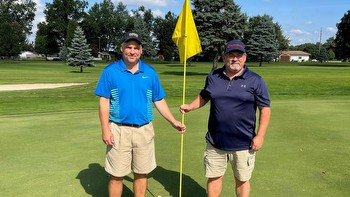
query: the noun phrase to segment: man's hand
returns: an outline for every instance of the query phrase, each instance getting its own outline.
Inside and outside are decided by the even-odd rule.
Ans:
[[[173,122],[172,125],[175,129],[177,129],[179,134],[181,134],[185,132],[186,130],[186,126],[181,123],[181,122],[176,120],[176,121]]]
[[[102,138],[103,142],[107,145],[113,145],[114,143],[114,137],[111,131],[109,130],[105,131],[103,131],[102,134]]]

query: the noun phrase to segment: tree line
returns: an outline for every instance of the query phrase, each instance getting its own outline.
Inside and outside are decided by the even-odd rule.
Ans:
[[[128,31],[138,31],[144,39],[144,58],[151,58],[162,55],[166,61],[178,58],[177,49],[171,38],[178,16],[171,12],[166,13],[165,17],[155,17],[150,9],[141,6],[135,10],[127,10],[123,3],[114,4],[111,0],[104,0],[100,3],[96,3],[88,9],[88,2],[83,0],[54,0],[50,3],[46,3],[44,13],[46,21],[37,24],[35,43],[28,43],[27,37],[32,33],[31,31],[36,9],[34,0],[2,0],[0,4],[0,57],[14,57],[24,50],[32,50],[40,54],[48,55],[58,55],[71,46],[74,33],[77,27],[81,27],[91,50],[92,55],[97,57],[100,52],[107,52],[119,58],[119,50],[123,34]],[[200,36],[203,52],[193,58],[199,61],[212,61],[215,68],[221,56],[225,42],[232,39],[241,39],[246,43],[250,61],[272,61],[278,57],[280,51],[287,50],[302,50],[310,53],[312,59],[326,60],[331,59],[349,60],[350,51],[350,10],[346,13],[337,25],[338,31],[335,38],[329,38],[324,44],[318,43],[308,43],[296,46],[290,46],[290,40],[283,34],[281,25],[273,21],[273,16],[267,15],[249,17],[241,11],[241,7],[232,0],[192,0],[194,19]]]

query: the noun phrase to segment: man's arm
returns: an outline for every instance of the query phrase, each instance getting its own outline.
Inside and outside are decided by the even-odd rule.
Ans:
[[[204,99],[199,95],[191,102],[193,103],[189,104],[185,104],[180,106],[180,111],[181,113],[185,113],[190,112],[190,111],[195,110],[204,106],[208,101]]]
[[[270,119],[271,114],[271,110],[270,107],[266,107],[258,106],[259,112],[260,110],[259,122],[259,126],[257,131],[257,135],[253,138],[252,142],[251,147],[252,150],[257,151],[262,147],[264,140],[265,134],[266,134]]]
[[[114,139],[109,127],[109,122],[110,104],[110,99],[108,99],[104,97],[100,97],[99,104],[99,113],[100,121],[102,132],[102,139],[107,145],[111,145],[114,144]]]
[[[161,115],[176,129],[181,133],[185,132],[186,126],[182,124],[177,120],[175,118],[171,112],[167,104],[165,99],[161,99],[161,100],[154,102],[155,106]]]

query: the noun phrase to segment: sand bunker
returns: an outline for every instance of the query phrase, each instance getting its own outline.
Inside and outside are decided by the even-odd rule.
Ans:
[[[0,91],[4,91],[21,90],[25,90],[42,89],[50,89],[64,87],[80,85],[88,84],[86,83],[43,83],[41,84],[18,84],[4,85],[0,85]]]

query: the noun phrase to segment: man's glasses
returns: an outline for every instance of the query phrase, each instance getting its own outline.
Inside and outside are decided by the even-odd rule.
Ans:
[[[239,59],[243,57],[244,53],[240,53],[235,52],[231,53],[226,54],[226,57],[231,58],[235,58]]]

